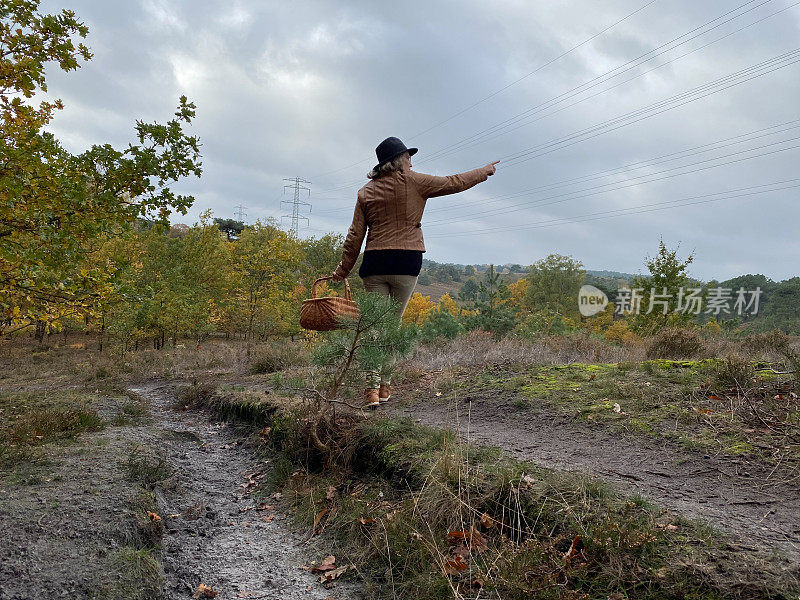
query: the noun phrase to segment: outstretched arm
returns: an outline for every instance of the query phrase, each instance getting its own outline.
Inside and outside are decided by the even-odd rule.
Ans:
[[[350,273],[359,255],[362,243],[365,236],[367,227],[365,215],[361,201],[357,201],[352,222],[349,228],[343,247],[342,260],[333,273],[334,279],[339,280],[346,278]]]
[[[452,194],[464,191],[482,182],[495,173],[499,160],[477,169],[459,174],[443,177],[419,173],[411,171],[411,176],[421,196],[429,198]]]

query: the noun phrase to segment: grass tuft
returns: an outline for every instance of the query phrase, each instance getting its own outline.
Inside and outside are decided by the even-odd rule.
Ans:
[[[150,490],[158,483],[168,478],[172,473],[172,469],[166,459],[165,455],[141,445],[134,445],[131,450],[126,462],[124,464],[124,468],[128,478],[142,486],[146,490]]]

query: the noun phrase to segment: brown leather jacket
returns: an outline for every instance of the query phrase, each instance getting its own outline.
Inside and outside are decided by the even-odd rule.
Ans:
[[[482,167],[468,172],[444,177],[436,176],[409,171],[394,171],[370,181],[358,191],[353,220],[344,242],[342,260],[334,272],[335,276],[343,278],[348,276],[358,257],[365,234],[367,238],[365,250],[376,250],[399,249],[425,251],[421,222],[427,199],[434,197],[457,193],[468,189],[488,178],[486,168]]]

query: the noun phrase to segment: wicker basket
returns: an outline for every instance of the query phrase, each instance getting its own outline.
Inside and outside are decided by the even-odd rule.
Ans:
[[[341,319],[346,318],[359,318],[359,313],[358,305],[353,301],[349,284],[345,278],[345,297],[330,297],[318,298],[316,292],[319,282],[334,278],[330,277],[323,277],[316,280],[312,286],[312,298],[303,301],[300,314],[300,326],[306,329],[318,331],[329,331],[341,327]]]

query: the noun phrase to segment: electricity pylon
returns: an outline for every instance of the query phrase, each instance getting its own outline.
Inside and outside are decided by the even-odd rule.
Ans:
[[[293,200],[289,201],[282,201],[281,205],[286,204],[290,204],[292,208],[292,215],[283,215],[280,219],[291,218],[291,229],[296,235],[299,231],[299,220],[302,219],[309,223],[308,218],[300,214],[300,210],[301,206],[307,206],[310,214],[312,207],[311,203],[300,201],[300,194],[301,190],[307,191],[310,197],[310,188],[300,184],[311,184],[311,182],[297,177],[293,178],[283,178],[293,183],[284,186],[284,191],[289,188],[294,190]]]

